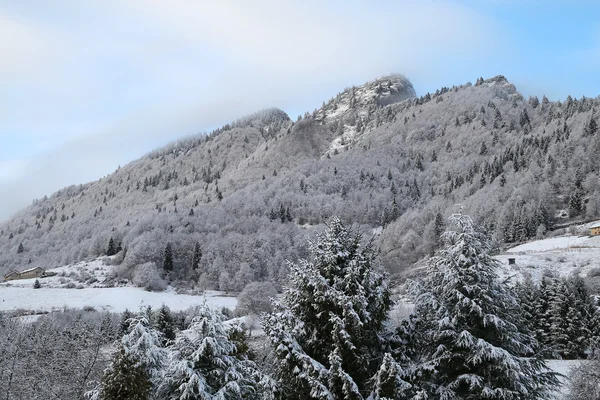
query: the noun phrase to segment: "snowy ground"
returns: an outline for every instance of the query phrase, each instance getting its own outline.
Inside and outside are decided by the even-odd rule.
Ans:
[[[183,310],[206,301],[210,305],[234,309],[237,303],[237,298],[229,296],[222,296],[221,292],[211,291],[200,296],[176,293],[172,288],[164,292],[149,292],[126,283],[118,287],[106,287],[105,280],[111,274],[112,266],[105,264],[102,259],[92,260],[53,269],[48,271],[57,272],[56,276],[38,279],[43,287],[39,289],[33,289],[35,279],[16,280],[0,283],[0,311],[20,311],[24,314],[58,311],[67,308],[77,308],[92,307],[97,310],[106,310],[120,313],[126,309],[137,310],[142,305],[148,305],[155,308],[165,304],[173,310]]]
[[[600,236],[593,237],[570,235],[534,241],[520,245],[510,249],[506,253],[494,257],[502,263],[501,275],[506,277],[513,276],[518,280],[527,274],[531,275],[534,280],[540,280],[546,270],[561,276],[567,276],[573,273],[579,273],[585,277],[592,270],[600,267]],[[516,265],[508,265],[508,258],[515,258]]]
[[[199,296],[179,294],[173,291],[159,292],[149,292],[139,288],[131,287],[73,289],[49,288],[33,289],[33,287],[12,287],[0,286],[0,311],[13,311],[17,310],[38,311],[57,311],[65,308],[77,308],[92,307],[98,310],[105,310],[117,312],[121,312],[126,309],[137,310],[142,305],[149,305],[155,308],[165,304],[175,311],[183,310],[201,303],[206,300],[209,305],[234,309],[237,303],[237,298],[221,296],[216,293],[208,293],[204,296]]]

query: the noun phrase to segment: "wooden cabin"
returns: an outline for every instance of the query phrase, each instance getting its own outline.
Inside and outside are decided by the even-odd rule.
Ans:
[[[597,222],[590,226],[590,233],[592,236],[596,236],[600,235],[600,222]]]

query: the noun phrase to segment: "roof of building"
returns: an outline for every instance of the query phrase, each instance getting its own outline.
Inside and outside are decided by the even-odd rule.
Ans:
[[[596,222],[589,226],[589,228],[600,228],[600,221]]]
[[[20,272],[21,274],[34,271],[39,269],[43,271],[44,271],[44,269],[40,267],[33,267],[35,268],[31,268]]]
[[[4,275],[4,277],[7,277],[15,274],[19,274],[19,272],[15,270],[13,270]]]

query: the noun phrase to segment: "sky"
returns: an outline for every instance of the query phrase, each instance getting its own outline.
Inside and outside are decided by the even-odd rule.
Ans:
[[[66,186],[95,180],[154,149],[182,137],[211,130],[234,119],[266,107],[278,107],[293,117],[314,109],[346,87],[361,84],[382,75],[399,72],[410,79],[419,95],[445,87],[503,74],[525,95],[547,95],[551,100],[600,95],[600,1],[462,0],[304,1],[108,0],[0,0],[0,222],[29,204]]]

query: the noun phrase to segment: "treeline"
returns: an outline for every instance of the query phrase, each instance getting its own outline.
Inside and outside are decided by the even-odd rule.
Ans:
[[[546,399],[558,385],[558,376],[545,365],[542,356],[544,349],[531,332],[515,293],[495,275],[498,264],[489,254],[491,249],[488,238],[475,230],[469,217],[459,214],[452,217],[452,229],[443,234],[444,249],[429,262],[426,276],[413,284],[416,303],[414,311],[405,321],[391,321],[389,312],[393,304],[384,276],[380,272],[373,243],[362,244],[361,237],[347,229],[338,219],[332,219],[327,229],[310,242],[310,258],[291,265],[290,284],[272,311],[263,315],[262,323],[266,338],[253,350],[239,324],[226,322],[220,313],[203,306],[187,330],[176,335],[174,340],[165,340],[164,330],[155,329],[143,312],[130,320],[128,330],[119,342],[111,364],[90,395],[95,399],[144,399],[154,397],[169,399],[367,399],[371,400],[398,399],[486,398],[493,399]]]
[[[67,188],[39,201],[0,228],[0,270],[25,269],[29,263],[49,268],[103,256],[110,238],[123,246],[123,278],[144,275],[137,267],[153,263],[159,275],[177,286],[185,286],[194,267],[190,265],[194,243],[201,244],[203,255],[195,284],[198,289],[242,290],[251,281],[285,282],[287,271],[285,260],[297,261],[307,255],[303,244],[308,229],[320,229],[333,214],[367,232],[377,231],[383,266],[393,274],[401,275],[416,262],[439,247],[435,219],[437,214],[448,215],[456,203],[466,204],[476,222],[499,243],[515,243],[546,235],[558,225],[600,219],[600,176],[598,119],[599,99],[582,98],[551,103],[547,98],[525,98],[502,76],[459,87],[445,88],[420,98],[391,104],[369,97],[374,87],[358,87],[344,92],[320,109],[294,123],[276,109],[224,127],[211,134],[170,145],[123,167],[97,182]],[[161,270],[165,248],[170,242],[173,253],[173,273],[167,276]],[[396,90],[393,78],[381,85],[385,96]]]
[[[580,359],[588,357],[594,349],[600,348],[600,312],[599,305],[593,296],[589,293],[584,279],[578,275],[567,278],[562,277],[544,276],[540,283],[535,283],[529,278],[515,287],[528,328],[535,336],[539,343],[547,349],[549,356],[554,353],[565,359]]]

